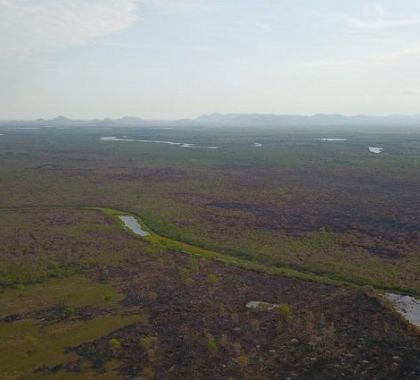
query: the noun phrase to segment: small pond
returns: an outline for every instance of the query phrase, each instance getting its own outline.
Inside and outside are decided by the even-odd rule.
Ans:
[[[125,227],[129,229],[134,233],[142,237],[145,237],[150,235],[150,233],[142,229],[141,225],[139,223],[136,218],[132,216],[127,215],[125,216],[119,216],[120,220],[123,222]]]
[[[317,139],[317,140],[325,142],[344,142],[348,140],[345,138],[321,138]]]
[[[410,296],[388,293],[384,296],[392,303],[399,313],[403,315],[409,322],[416,326],[420,327],[420,300]]]
[[[372,153],[378,154],[382,153],[384,148],[378,147],[369,147],[369,151]]]

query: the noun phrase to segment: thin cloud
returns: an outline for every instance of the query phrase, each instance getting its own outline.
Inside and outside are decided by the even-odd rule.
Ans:
[[[204,10],[206,7],[206,0],[152,0],[155,6],[161,9],[166,11],[185,12],[195,11],[200,10]]]
[[[379,2],[374,2],[366,5],[362,10],[362,17],[358,18],[350,17],[346,18],[348,27],[359,29],[382,29],[397,28],[406,26],[415,25],[420,23],[420,17],[416,17],[403,15],[396,15],[390,12]]]
[[[376,30],[396,28],[405,27],[403,26],[420,25],[420,18],[392,18],[370,19],[361,19],[350,17],[343,17],[344,22],[344,26],[349,29],[364,30]]]
[[[313,60],[303,65],[305,66],[311,67],[332,66],[370,66],[403,65],[408,63],[412,63],[414,57],[420,56],[420,47],[416,47],[410,48],[403,49],[396,51],[383,54],[372,55],[358,59],[337,59]]]
[[[95,38],[116,32],[128,27],[135,19],[134,12],[137,0],[39,0],[35,1],[17,0],[0,0],[0,57],[32,54],[41,51],[84,45]]]
[[[420,90],[414,89],[406,89],[403,93],[404,95],[419,96],[420,96]]]
[[[335,26],[339,29],[346,32],[359,34],[362,33],[379,33],[406,27],[420,25],[420,14],[413,12],[409,14],[391,12],[380,3],[375,2],[367,5],[360,9],[359,14],[351,14],[328,12],[315,12],[315,15],[324,22]]]

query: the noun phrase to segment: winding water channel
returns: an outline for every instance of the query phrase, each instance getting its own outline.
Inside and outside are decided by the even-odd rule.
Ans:
[[[146,143],[161,144],[165,144],[177,146],[184,148],[190,148],[213,149],[218,149],[218,147],[216,146],[210,146],[198,145],[193,143],[177,142],[162,140],[155,140],[135,139],[127,138],[127,136],[123,136],[122,138],[114,136],[104,136],[99,139],[102,141],[126,142],[139,142]]]

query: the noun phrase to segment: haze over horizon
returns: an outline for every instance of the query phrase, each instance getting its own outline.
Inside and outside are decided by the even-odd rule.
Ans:
[[[192,118],[216,111],[222,113],[257,113],[310,115],[319,113],[357,115],[419,114],[420,88],[420,4],[414,0],[337,1],[333,4],[325,0],[240,1],[178,0],[81,0],[51,1],[0,0],[0,120],[50,118],[62,115],[74,119],[113,118],[136,116],[148,119],[173,119]]]
[[[132,119],[132,120],[155,121],[171,122],[178,121],[188,120],[192,121],[196,120],[213,119],[238,117],[239,118],[266,118],[270,117],[277,118],[300,118],[304,119],[323,118],[339,118],[348,119],[363,118],[394,119],[392,118],[420,119],[420,114],[381,114],[346,114],[315,113],[313,114],[292,114],[284,113],[280,114],[270,113],[256,113],[252,112],[240,113],[227,113],[211,112],[213,113],[203,114],[196,116],[177,119],[165,118],[146,118],[141,115],[125,115],[117,117],[110,117],[74,118],[70,118],[64,115],[57,115],[49,117],[4,119],[0,119],[0,122],[17,121],[27,122],[50,121],[92,121],[96,120],[101,121],[116,121]]]

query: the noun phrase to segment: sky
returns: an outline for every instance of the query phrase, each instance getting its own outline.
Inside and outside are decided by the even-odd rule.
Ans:
[[[54,117],[58,115],[81,119],[132,116],[159,119],[178,119],[216,112],[223,113],[262,113],[295,114],[334,113],[347,114],[420,114],[420,0],[410,0],[141,0],[0,0],[0,119],[25,119]]]

